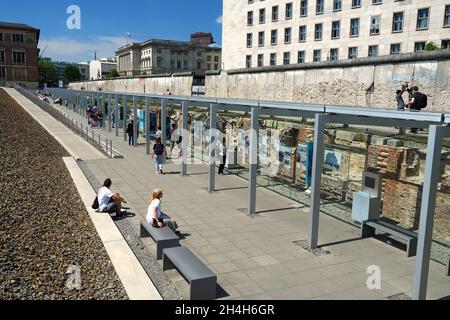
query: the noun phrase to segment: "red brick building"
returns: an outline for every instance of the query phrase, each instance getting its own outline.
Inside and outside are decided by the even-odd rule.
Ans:
[[[14,84],[22,85],[33,88],[38,87],[39,83],[38,60],[38,55],[39,51],[37,47],[39,40],[40,30],[23,24],[0,22],[0,85],[7,86]]]

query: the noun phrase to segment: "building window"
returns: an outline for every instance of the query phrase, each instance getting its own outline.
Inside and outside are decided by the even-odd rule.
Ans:
[[[283,64],[286,65],[290,64],[290,52],[285,52],[283,55]]]
[[[270,56],[270,66],[275,66],[276,64],[276,53],[271,53]]]
[[[197,61],[197,68],[198,70],[202,69],[202,63],[199,61]],[[161,64],[159,59],[158,61],[157,64],[158,62],[158,67],[161,67]]]
[[[301,0],[300,5],[300,17],[306,17],[308,13],[308,1],[306,0]]]
[[[340,36],[340,21],[333,21],[332,23],[332,27],[331,38],[334,39],[338,39]]]
[[[277,45],[278,34],[277,30],[272,30],[271,33],[271,45]]]
[[[248,26],[252,26],[253,24],[253,11],[249,11],[247,15],[247,24]]]
[[[287,3],[285,9],[285,19],[292,19],[293,9],[293,4],[291,3]]]
[[[219,64],[216,63],[214,68],[216,71],[219,70]]]
[[[323,14],[324,10],[324,0],[317,0],[316,5],[316,14]]]
[[[0,51],[0,63],[5,63],[5,51]]]
[[[382,4],[383,1],[381,0],[372,0],[372,4],[375,5]]]
[[[378,46],[376,45],[372,45],[370,46],[369,47],[368,52],[368,56],[370,57],[374,57],[378,56]]]
[[[219,57],[217,56],[214,57],[214,62],[219,62]]]
[[[212,61],[212,58],[209,54],[207,57],[207,61],[210,62]]]
[[[359,18],[353,18],[355,19],[351,19],[350,26],[350,37],[358,37],[359,35],[359,30],[360,22]]]
[[[360,8],[361,6],[361,0],[352,0],[352,8]]]
[[[2,79],[6,78],[6,68],[4,67],[0,67],[0,79]]]
[[[260,9],[259,12],[259,24],[264,24],[265,22],[265,9],[263,8],[264,9]]]
[[[305,61],[305,51],[298,51],[298,61],[299,65],[300,63],[304,63]]]
[[[22,43],[24,42],[24,35],[22,34],[13,34],[13,42],[17,42]]]
[[[209,62],[207,65],[207,70],[211,70],[211,65]]]
[[[247,55],[246,58],[246,68],[251,68],[252,66],[252,59],[251,55]]]
[[[313,53],[313,61],[316,62],[320,62],[321,60],[321,51],[319,48],[318,50],[314,50]]]
[[[284,40],[285,44],[291,43],[291,39],[292,29],[290,28],[285,28],[285,35]]]
[[[425,49],[426,43],[424,42],[415,42],[415,47],[414,47],[415,52],[425,51]]]
[[[272,21],[278,21],[279,11],[279,6],[273,6],[272,9]]]
[[[450,25],[450,5],[446,5],[445,9],[444,18],[444,22],[443,26],[445,27],[449,27]],[[0,35],[0,42],[1,40],[1,33]]]
[[[350,47],[349,50],[348,55],[348,59],[356,59],[358,56],[358,48],[356,47]]]
[[[26,63],[25,58],[25,52],[17,52],[13,51],[13,64],[24,64]]]
[[[0,33],[0,42],[3,41],[4,41],[4,37],[3,33]]]
[[[399,43],[395,43],[397,44],[391,44],[390,49],[390,54],[400,54],[401,52],[401,44]]]
[[[300,26],[299,29],[299,42],[305,42],[306,40],[307,32],[307,28],[305,24],[304,26]]]
[[[333,0],[333,11],[341,11],[342,9],[342,0]]]
[[[321,24],[316,24],[315,27],[315,32],[314,39],[317,41],[322,40],[323,25],[320,23]]]
[[[370,35],[379,35],[380,33],[380,24],[381,16],[379,15],[375,16],[372,16],[371,19],[370,31]]]
[[[252,47],[252,33],[248,33],[247,35],[246,42],[248,48]]]
[[[257,66],[259,67],[263,67],[263,65],[264,55],[262,54],[258,54],[257,62]]]
[[[338,60],[339,56],[339,49],[335,48],[334,48],[330,50],[330,60],[333,61]]]
[[[265,34],[264,32],[259,32],[258,35],[258,45],[259,47],[263,47],[264,46]]]
[[[404,16],[403,12],[397,12],[393,14],[393,21],[392,32],[402,32],[403,30],[403,24]]]
[[[445,39],[447,40],[442,40],[441,45],[441,49],[450,49],[450,39]]]
[[[417,24],[417,30],[423,30],[428,29],[429,19],[429,8],[418,9]]]

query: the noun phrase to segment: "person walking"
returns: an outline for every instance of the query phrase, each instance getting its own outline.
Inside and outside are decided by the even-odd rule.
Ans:
[[[165,159],[165,147],[162,143],[160,138],[158,138],[156,143],[153,148],[152,160],[156,160],[155,161],[156,174],[164,174],[163,170],[163,166]]]
[[[226,161],[227,152],[226,147],[226,138],[223,138],[223,142],[219,144],[219,154],[221,162],[219,168],[218,174],[221,175],[225,174],[224,173],[224,172]]]
[[[111,116],[112,118],[112,128],[115,128],[115,122],[116,124],[115,118],[116,120],[115,110],[112,110]]]
[[[99,111],[97,115],[98,125],[99,123],[99,128],[102,129],[103,127],[103,123],[104,117],[102,111]]]
[[[135,121],[131,120],[127,127],[127,130],[129,145],[132,146],[134,145],[134,122]]]
[[[170,135],[171,147],[170,152],[168,158],[169,159],[171,158],[173,151],[173,150],[177,144],[178,140],[178,134],[176,126],[176,124],[172,124],[171,130],[170,131]]]

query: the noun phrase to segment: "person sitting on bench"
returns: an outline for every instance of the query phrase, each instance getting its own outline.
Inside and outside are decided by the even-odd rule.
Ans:
[[[167,215],[161,212],[161,200],[163,196],[163,192],[162,189],[155,189],[152,194],[152,198],[149,202],[148,212],[147,213],[146,220],[148,224],[156,228],[163,228],[167,226],[175,232],[178,228],[177,223]]]
[[[98,196],[99,208],[99,212],[107,213],[112,214],[116,213],[116,217],[119,217],[126,213],[126,210],[122,210],[122,203],[128,203],[117,193],[114,195],[110,189],[112,185],[111,179],[106,179],[102,187],[99,191]]]

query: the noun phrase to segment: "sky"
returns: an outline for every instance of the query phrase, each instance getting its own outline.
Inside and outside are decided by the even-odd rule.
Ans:
[[[168,39],[189,41],[191,33],[200,31],[212,33],[216,43],[221,47],[222,35],[222,0],[108,0],[38,0],[9,1],[7,6],[0,10],[0,21],[6,22],[23,23],[41,30],[39,46],[43,57],[49,57],[56,61],[77,62],[93,60],[96,52],[97,58],[114,56],[117,48],[124,45],[129,41],[128,34],[130,32],[132,41],[143,41],[154,38],[159,39]],[[80,29],[69,29],[67,25],[68,19],[74,27],[77,20],[72,19],[74,11],[67,12],[68,8],[73,5],[78,6],[80,10]]]

